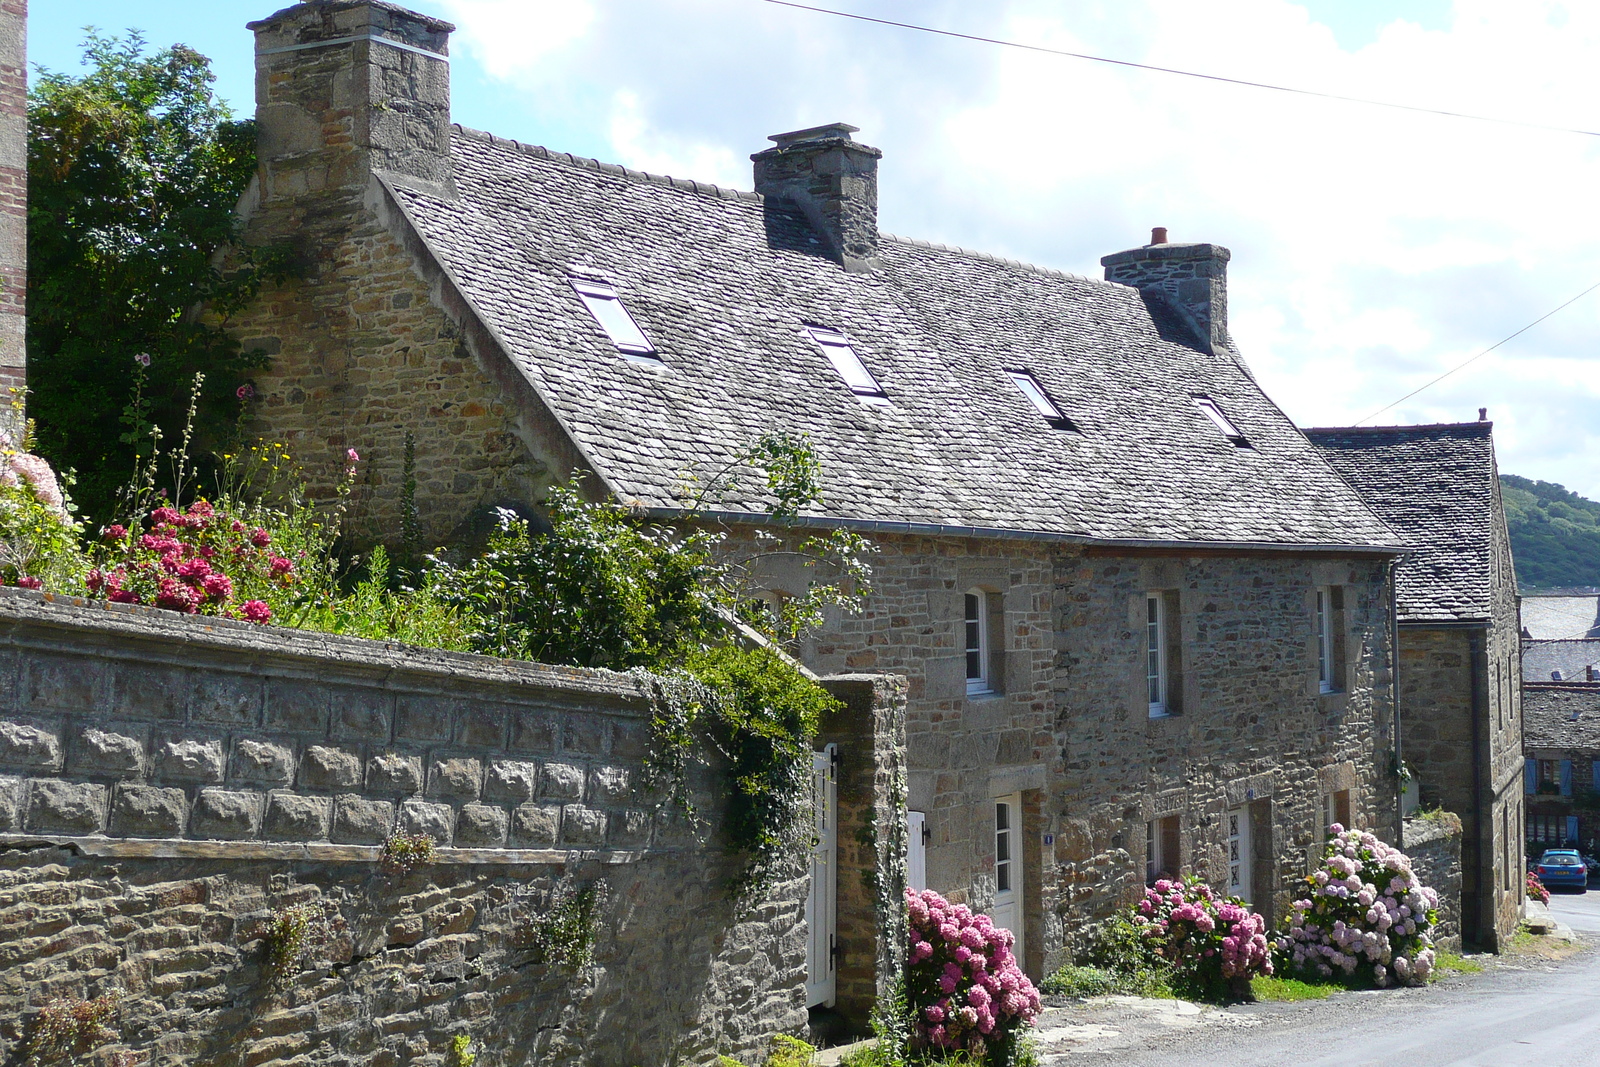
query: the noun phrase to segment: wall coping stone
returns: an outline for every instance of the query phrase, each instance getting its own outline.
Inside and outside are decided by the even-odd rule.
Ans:
[[[83,636],[93,635],[241,654],[257,669],[267,661],[309,668],[331,664],[387,682],[397,674],[419,675],[439,682],[439,690],[452,692],[465,682],[503,687],[509,685],[612,698],[618,702],[608,712],[648,716],[650,695],[644,680],[632,674],[599,669],[533,663],[465,653],[204,616],[193,616],[149,606],[111,603],[0,586],[0,625],[39,625]]]

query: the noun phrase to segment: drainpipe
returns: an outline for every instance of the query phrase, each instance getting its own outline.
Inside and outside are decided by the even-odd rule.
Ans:
[[[1386,565],[1386,580],[1389,596],[1389,613],[1391,652],[1391,689],[1392,739],[1396,773],[1396,804],[1397,822],[1396,831],[1397,847],[1404,849],[1404,781],[1399,772],[1404,765],[1402,739],[1402,726],[1399,673],[1400,663],[1397,582],[1398,559],[1390,559]]]

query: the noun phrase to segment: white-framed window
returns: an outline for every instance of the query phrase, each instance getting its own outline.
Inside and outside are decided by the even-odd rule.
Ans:
[[[887,396],[881,386],[861,360],[846,335],[837,330],[818,326],[809,326],[805,329],[853,393],[864,401],[871,403],[888,404]]]
[[[1072,422],[1063,414],[1059,407],[1032,373],[1024,370],[1011,369],[1006,372],[1018,389],[1052,428],[1066,430],[1076,429]]]
[[[969,695],[993,693],[992,674],[992,651],[989,614],[988,593],[981,589],[975,588],[967,591],[964,598],[965,604],[963,633],[965,649],[967,691]]]
[[[1225,812],[1228,858],[1228,895],[1238,897],[1248,902],[1252,897],[1252,870],[1250,813],[1248,808],[1237,808]]]
[[[1181,816],[1173,815],[1147,821],[1146,856],[1146,883],[1150,884],[1162,878],[1175,878],[1181,873],[1180,844]]]
[[[1224,412],[1218,402],[1206,395],[1194,395],[1192,399],[1199,409],[1228,441],[1238,447],[1248,447],[1248,441],[1239,429]]]
[[[1146,611],[1145,641],[1146,649],[1146,671],[1149,711],[1150,717],[1160,717],[1169,714],[1169,687],[1167,617],[1168,611],[1165,597],[1159,593],[1150,593],[1145,597]]]
[[[655,349],[622,302],[614,286],[581,278],[569,278],[570,283],[588,310],[618,350],[630,355],[648,357],[659,360]]]
[[[1332,646],[1333,626],[1331,615],[1331,592],[1327,587],[1321,587],[1316,590],[1316,623],[1318,654],[1319,687],[1322,694],[1334,691],[1333,668],[1333,650]]]

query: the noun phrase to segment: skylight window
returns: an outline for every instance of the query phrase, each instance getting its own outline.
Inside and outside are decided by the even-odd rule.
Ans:
[[[583,279],[569,279],[580,298],[618,350],[631,355],[646,356],[659,359],[653,346],[624,306],[614,288],[606,284]]]
[[[868,401],[888,402],[883,389],[857,356],[845,335],[835,330],[812,326],[806,330],[818,344],[825,355],[854,394]]]
[[[1038,381],[1030,372],[1019,370],[1007,370],[1008,375],[1022,394],[1028,399],[1049,425],[1056,429],[1071,430],[1076,428],[1068,418],[1063,414]]]
[[[1237,427],[1227,416],[1216,402],[1208,396],[1197,395],[1192,398],[1197,406],[1230,442],[1239,447],[1248,447],[1248,441]]]

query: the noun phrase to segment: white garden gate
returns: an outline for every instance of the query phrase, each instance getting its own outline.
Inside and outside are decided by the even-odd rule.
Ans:
[[[813,832],[810,860],[810,881],[806,907],[807,935],[807,1007],[831,1006],[835,999],[836,985],[835,959],[837,880],[837,745],[829,744],[822,751],[813,753],[811,788]]]

